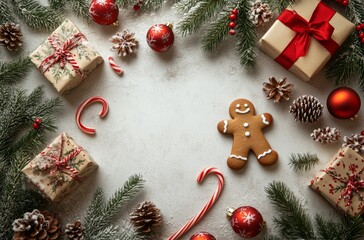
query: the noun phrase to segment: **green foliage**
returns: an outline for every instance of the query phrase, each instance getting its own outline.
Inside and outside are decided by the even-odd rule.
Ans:
[[[11,14],[11,12],[6,1],[7,0],[0,0],[0,24],[2,24],[9,21],[14,22],[14,18]]]
[[[276,12],[280,13],[289,6],[291,5],[296,1],[294,0],[266,0],[266,1],[269,5],[272,11],[278,11]]]
[[[51,8],[57,10],[57,9],[61,10],[61,9],[63,10],[65,6],[65,2],[66,4],[65,0],[48,0],[48,2]]]
[[[364,235],[364,223],[360,215],[354,218],[345,214],[340,220],[340,222],[335,222],[331,220],[325,220],[322,216],[316,215],[314,223],[309,217],[295,195],[293,193],[283,182],[273,182],[268,185],[265,190],[268,195],[268,197],[277,210],[278,214],[274,219],[275,226],[278,230],[279,234],[278,236],[267,236],[264,240],[275,240],[279,239],[283,240],[288,239],[317,240],[346,240],[363,239]]]
[[[307,171],[310,170],[313,166],[319,162],[319,160],[316,154],[304,153],[306,154],[291,154],[290,158],[289,159],[289,164],[291,168],[293,168],[295,172],[305,170],[303,171]]]
[[[0,84],[8,83],[12,83],[17,81],[26,75],[30,69],[32,65],[29,57],[23,57],[14,60],[10,62],[0,62]]]
[[[70,4],[73,11],[76,15],[81,17],[87,21],[91,20],[90,19],[89,12],[89,4],[87,0],[69,0]]]
[[[113,219],[123,206],[123,205],[136,195],[143,187],[144,181],[140,175],[133,175],[125,182],[124,186],[119,189],[111,196],[109,200],[105,204],[104,197],[104,193],[102,189],[97,189],[94,194],[90,205],[88,209],[84,220],[85,238],[88,239],[114,239],[121,234],[126,230],[122,228],[113,227],[111,223]],[[109,236],[109,238],[102,238],[103,234]],[[127,234],[135,230],[131,229]]]
[[[179,11],[185,12],[189,12],[191,9],[193,7],[199,2],[202,0],[182,0],[180,1],[175,4],[175,8]]]

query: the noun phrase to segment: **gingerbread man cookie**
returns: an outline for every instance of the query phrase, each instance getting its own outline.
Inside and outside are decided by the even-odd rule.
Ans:
[[[224,120],[219,122],[217,126],[220,133],[233,135],[233,144],[230,156],[227,161],[228,166],[232,169],[237,170],[242,168],[245,166],[250,150],[252,150],[259,162],[263,165],[270,165],[275,163],[278,159],[278,153],[272,149],[262,132],[262,129],[271,125],[274,121],[270,113],[263,113],[259,115],[255,115],[255,107],[251,102],[245,99],[237,99],[230,104],[229,111],[232,120]]]

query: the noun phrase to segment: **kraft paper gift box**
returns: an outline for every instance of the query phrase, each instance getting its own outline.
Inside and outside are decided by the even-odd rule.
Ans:
[[[53,85],[60,94],[64,94],[77,86],[94,70],[103,62],[103,60],[99,53],[92,48],[84,35],[80,31],[71,21],[67,19],[30,55],[31,60],[44,75]]]
[[[291,7],[286,9],[282,13],[258,43],[258,47],[264,52],[284,67],[305,81],[311,80],[325,65],[334,53],[343,43],[355,28],[355,25],[323,3],[317,0],[299,0]]]
[[[346,147],[339,150],[335,155],[317,175],[311,180],[310,187],[321,194],[323,196],[332,204],[342,211],[353,216],[356,216],[364,211],[364,158],[350,148]]]
[[[83,179],[92,173],[98,166],[84,149],[76,144],[72,138],[65,133],[60,135],[49,145],[21,170],[26,176],[29,182],[35,185],[35,186],[43,196],[52,201],[59,201],[68,193],[75,190],[79,186]]]

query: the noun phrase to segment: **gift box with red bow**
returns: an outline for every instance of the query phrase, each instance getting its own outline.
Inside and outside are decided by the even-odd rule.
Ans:
[[[301,0],[296,2],[293,6],[284,10],[272,26],[260,40],[258,45],[261,50],[271,57],[285,68],[304,80],[308,81],[319,72],[352,32],[356,26],[334,10],[318,0]]]
[[[86,38],[72,22],[67,19],[30,55],[31,60],[44,75],[54,86],[59,93],[64,94],[73,88],[77,86],[94,70],[103,62],[103,60],[99,53],[92,48]]]
[[[339,150],[338,152],[316,176],[311,180],[310,187],[323,195],[326,199],[340,210],[353,216],[356,216],[364,211],[364,158],[362,157],[350,148],[346,147]]]
[[[76,144],[72,138],[65,133],[63,133],[58,137],[28,164],[22,169],[22,171],[30,182],[34,184],[37,189],[48,199],[52,201],[59,201],[68,193],[72,191],[79,186],[83,179],[93,172],[98,166],[84,149]]]

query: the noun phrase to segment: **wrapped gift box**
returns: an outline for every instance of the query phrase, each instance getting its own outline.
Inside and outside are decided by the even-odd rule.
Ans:
[[[336,206],[340,210],[353,216],[363,213],[364,203],[364,158],[359,155],[353,150],[347,147],[339,150],[338,152],[316,176],[311,180],[310,187],[320,193],[331,203]]]
[[[354,29],[355,25],[329,7],[317,0],[299,0],[292,7],[285,9],[272,26],[260,40],[258,45],[261,50],[274,59],[284,67],[302,79],[308,81],[321,70],[331,57],[334,52],[339,48]]]
[[[52,201],[59,201],[68,193],[76,189],[85,177],[95,170],[98,166],[84,149],[76,144],[72,138],[65,133],[62,133],[48,146],[27,165],[26,165],[22,171],[30,182],[34,184],[36,187],[44,196]]]
[[[77,86],[94,70],[103,62],[103,60],[99,53],[92,48],[86,38],[72,22],[67,19],[30,55],[31,61],[42,71],[45,76],[53,85],[59,93],[64,94],[73,88]]]

